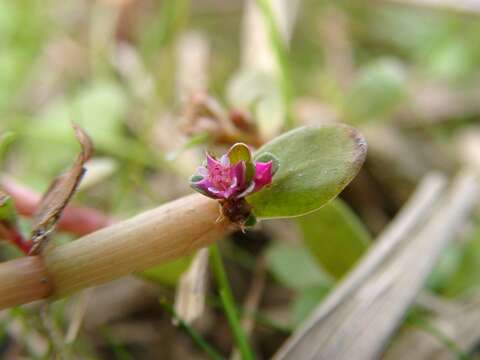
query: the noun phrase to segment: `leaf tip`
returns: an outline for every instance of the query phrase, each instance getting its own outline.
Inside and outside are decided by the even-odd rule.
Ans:
[[[90,159],[92,155],[93,151],[93,144],[90,138],[84,130],[76,123],[72,121],[71,124],[74,130],[75,134],[76,137],[81,146],[82,150],[82,154],[84,161],[86,161]]]

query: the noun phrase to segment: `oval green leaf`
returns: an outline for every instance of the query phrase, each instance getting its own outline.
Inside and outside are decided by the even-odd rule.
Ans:
[[[257,151],[255,158],[259,158],[265,153],[272,153],[279,161],[279,170],[274,176],[271,185],[259,192],[247,197],[247,201],[252,205],[255,215],[260,218],[296,217],[318,209],[340,193],[344,188],[357,174],[365,159],[367,147],[364,138],[353,128],[345,125],[335,124],[328,124],[318,127],[301,127],[288,132],[266,144]]]

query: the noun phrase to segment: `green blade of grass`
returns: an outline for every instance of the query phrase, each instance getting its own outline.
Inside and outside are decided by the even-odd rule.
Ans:
[[[280,87],[281,85],[283,99],[287,112],[285,123],[285,127],[290,128],[294,126],[291,111],[291,105],[293,93],[287,50],[285,43],[283,40],[273,13],[269,0],[256,0],[256,3],[264,20],[268,33],[269,40],[271,44],[274,55],[280,71]]]
[[[213,245],[209,248],[212,270],[218,286],[221,302],[234,337],[235,342],[238,347],[242,360],[253,360],[254,358],[250,345],[240,324],[240,321],[231,290],[226,274],[218,247],[217,245]]]
[[[224,358],[195,330],[180,318],[171,305],[165,301],[160,301],[161,305],[178,324],[179,329],[183,331],[190,336],[197,346],[205,352],[211,359],[216,360],[224,360]]]

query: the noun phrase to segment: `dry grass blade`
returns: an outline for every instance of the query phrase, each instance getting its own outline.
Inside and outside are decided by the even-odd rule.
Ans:
[[[441,251],[451,239],[457,230],[462,227],[467,216],[474,206],[478,190],[475,178],[467,173],[459,176],[448,195],[444,197],[439,207],[422,228],[418,230],[419,220],[424,219],[426,210],[430,209],[442,186],[441,181],[433,192],[426,188],[416,196],[418,203],[413,202],[407,209],[418,215],[411,218],[412,224],[404,221],[410,214],[402,213],[402,221],[398,220],[378,242],[376,246],[359,266],[316,312],[312,318],[277,354],[276,359],[372,359],[378,357],[386,343],[420,290],[426,277],[435,263]]]
[[[347,299],[350,294],[364,282],[367,278],[381,263],[384,258],[394,251],[398,244],[422,222],[434,206],[446,182],[444,178],[436,174],[431,174],[422,181],[417,190],[409,202],[401,211],[390,225],[380,236],[377,240],[375,245],[362,261],[344,281],[342,281],[333,294],[326,299],[307,323],[300,329],[296,333],[284,346],[284,351],[302,339],[305,333],[308,329],[324,319]]]
[[[474,293],[467,298],[466,301],[455,301],[449,302],[439,299],[433,301],[442,302],[451,310],[447,311],[436,312],[425,318],[424,322],[426,326],[406,326],[386,352],[383,358],[386,360],[398,360],[402,359],[421,360],[435,359],[442,360],[452,360],[464,357],[475,348],[480,338],[480,329],[478,325],[480,318],[480,297],[478,293]]]
[[[39,254],[46,244],[46,240],[55,227],[63,211],[75,192],[85,172],[84,164],[91,156],[93,147],[90,139],[81,128],[74,124],[73,125],[77,139],[81,146],[81,151],[77,157],[72,167],[65,173],[55,179],[52,183],[42,199],[34,216],[34,223],[31,238],[33,245],[29,253],[31,255]]]
[[[65,337],[65,341],[67,344],[71,344],[75,341],[82,326],[83,320],[85,316],[87,310],[88,304],[92,296],[92,289],[86,289],[80,293],[74,306],[73,314]]]
[[[201,316],[204,310],[208,279],[208,248],[203,248],[197,252],[188,270],[182,274],[177,290],[175,301],[175,311],[177,314],[185,323],[190,324]]]

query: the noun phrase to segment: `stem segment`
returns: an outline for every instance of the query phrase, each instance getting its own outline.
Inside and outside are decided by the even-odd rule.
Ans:
[[[153,266],[182,257],[223,237],[229,229],[230,223],[225,219],[220,222],[215,222],[219,215],[218,203],[199,194],[194,194],[169,203],[81,238],[75,241],[46,252],[43,259],[44,269],[39,268],[42,263],[40,257],[31,257],[14,260],[0,264],[0,309],[24,303],[49,296],[60,297],[85,288],[102,284],[120,277],[145,270]],[[21,278],[19,271],[30,275]],[[49,284],[45,285],[38,280],[45,279]]]

